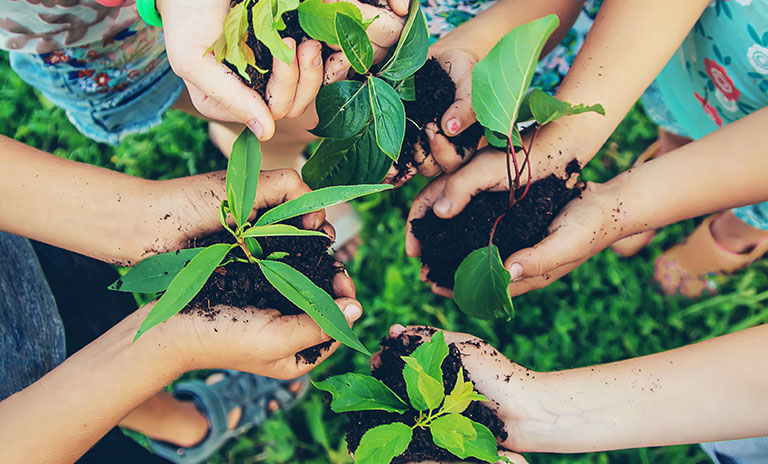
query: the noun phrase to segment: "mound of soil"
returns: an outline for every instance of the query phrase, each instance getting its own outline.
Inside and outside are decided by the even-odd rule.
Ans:
[[[405,365],[401,357],[410,355],[421,344],[420,337],[404,334],[396,338],[386,338],[382,340],[381,362],[380,366],[372,370],[372,375],[383,382],[402,398],[408,398],[406,386],[402,371]],[[402,415],[383,411],[358,411],[345,413],[350,420],[346,430],[349,452],[354,452],[359,445],[362,435],[368,430],[376,426],[400,421],[410,426],[415,423],[418,413],[409,412]],[[393,464],[431,460],[439,462],[453,462],[459,460],[456,456],[444,449],[434,446],[430,431],[418,428],[414,430],[412,442],[404,453],[392,461]],[[498,437],[506,439],[507,435],[503,423],[489,407],[479,402],[472,402],[462,415],[486,426]],[[442,365],[445,393],[449,394],[454,387],[459,370],[462,366],[460,350],[452,343],[449,347],[449,353]],[[465,370],[465,378],[471,381],[470,373]],[[471,458],[462,462],[481,462]],[[435,329],[423,328],[432,334]]]
[[[399,170],[400,176],[404,176],[408,171],[409,166],[417,166],[414,156],[418,146],[429,155],[430,149],[425,132],[416,126],[423,128],[428,122],[436,122],[439,128],[443,114],[454,103],[456,88],[455,84],[443,67],[434,58],[430,58],[420,70],[414,75],[415,101],[404,103],[407,118],[413,121],[415,125],[406,119],[406,131],[402,150],[396,165]],[[459,154],[464,157],[476,149],[483,133],[483,128],[476,122],[456,137],[448,137],[449,141],[456,147]]]
[[[533,246],[546,237],[548,227],[566,204],[580,195],[582,190],[581,184],[569,189],[564,179],[551,175],[532,184],[528,193],[523,199],[509,209],[509,192],[483,192],[476,195],[462,212],[450,219],[438,218],[430,208],[423,218],[412,220],[413,235],[421,242],[421,261],[429,268],[428,279],[442,287],[453,288],[455,271],[460,264],[472,251],[488,245],[491,230],[497,218],[506,212],[496,229],[493,242],[499,249],[503,260],[515,252]],[[567,177],[580,172],[579,162],[574,159],[566,166]]]
[[[220,310],[215,307],[220,304],[241,308],[247,306],[275,309],[286,315],[298,314],[302,311],[282,295],[270,284],[257,265],[238,262],[233,262],[222,268],[218,268],[196,296],[182,312],[195,314],[213,320],[219,315]],[[335,298],[332,282],[339,269],[334,258],[327,252],[331,244],[330,239],[321,237],[267,237],[258,239],[265,255],[277,251],[290,253],[282,261],[304,274],[318,286]],[[226,230],[191,242],[189,247],[203,247],[218,243],[235,243],[232,235]],[[312,364],[321,353],[332,344],[328,342],[297,353],[297,358]],[[301,218],[294,218],[283,222],[301,228]],[[243,252],[238,248],[233,253],[245,259]]]

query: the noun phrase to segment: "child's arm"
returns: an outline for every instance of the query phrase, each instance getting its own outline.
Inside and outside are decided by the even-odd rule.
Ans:
[[[605,184],[591,184],[583,196],[567,205],[550,227],[552,234],[534,247],[519,251],[504,261],[508,269],[515,263],[520,264],[522,273],[514,277],[521,279],[509,285],[512,296],[543,287],[565,274],[617,240],[635,233],[654,229],[686,219],[730,208],[768,201],[768,150],[763,142],[763,132],[768,122],[768,107],[723,128],[701,139],[690,143],[666,155],[625,172]]]
[[[586,452],[650,446],[660,446],[754,437],[768,434],[768,402],[765,395],[768,390],[768,326],[764,325],[669,351],[613,363],[559,372],[541,373],[526,369],[505,358],[483,342],[469,335],[446,332],[446,342],[458,344],[464,367],[480,392],[490,399],[505,424],[510,437],[501,445],[519,452]],[[389,334],[396,336],[406,331],[418,335],[417,331],[394,325]]]
[[[138,327],[151,308],[152,303],[138,310],[29,387],[0,402],[0,435],[4,438],[0,450],[0,463],[72,463],[77,459],[133,409],[182,373],[198,369],[233,369],[281,379],[296,378],[306,373],[333,353],[340,343],[336,342],[313,364],[297,361],[295,353],[331,339],[307,315],[283,316],[274,310],[238,309],[238,318],[243,310],[249,311],[247,324],[225,315],[232,309],[222,305],[222,316],[213,321],[194,315],[179,314],[146,333],[137,342],[131,342]],[[340,298],[335,301],[344,311],[350,326],[361,314],[360,304],[351,298]]]
[[[574,103],[603,104],[606,116],[589,113],[563,118],[545,127],[533,145],[531,158],[534,181],[553,173],[561,174],[569,161],[575,158],[584,164],[593,157],[627,112],[671,57],[708,4],[708,0],[694,0],[676,3],[673,9],[666,0],[606,0],[603,5],[573,65],[556,94],[558,98]],[[457,178],[451,190],[432,195],[428,204],[423,200],[414,204],[416,210],[422,209],[443,198],[446,208],[436,213],[441,217],[452,217],[462,210],[474,193],[491,189],[502,189],[507,186],[505,156],[502,152],[494,156],[484,157],[482,163],[475,159],[455,174]]]
[[[219,172],[164,181],[150,181],[65,159],[40,151],[9,138],[0,136],[0,229],[110,262],[129,265],[153,254],[174,250],[186,245],[188,239],[202,236],[220,229],[218,212],[220,201],[225,198],[225,172]],[[278,204],[307,192],[308,188],[291,169],[261,172],[256,208]],[[323,224],[324,212],[304,216],[304,226],[315,230]]]

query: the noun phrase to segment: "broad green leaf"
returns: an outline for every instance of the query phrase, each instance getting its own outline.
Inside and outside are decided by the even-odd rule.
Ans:
[[[443,406],[444,413],[460,413],[464,411],[472,401],[489,401],[482,394],[475,392],[472,382],[464,380],[463,368],[460,368],[455,385],[450,394],[446,396]]]
[[[454,299],[460,310],[469,316],[484,319],[491,319],[499,317],[511,317],[515,311],[508,290],[508,286],[512,278],[503,264],[498,249],[494,244],[489,247],[483,247],[472,252],[462,261],[455,274]]]
[[[355,464],[388,464],[396,457],[405,452],[411,442],[412,436],[412,429],[404,423],[398,422],[381,425],[368,430],[362,437],[359,445],[354,454]]]
[[[290,254],[286,252],[283,252],[275,251],[266,256],[264,259],[269,260],[280,260],[284,258]]]
[[[519,26],[504,36],[493,48],[486,57],[475,65],[472,78],[472,97],[473,105],[478,121],[485,127],[493,131],[505,134],[510,133],[517,118],[520,105],[528,89],[542,50],[548,38],[560,22],[555,14],[550,15]]]
[[[505,150],[507,146],[507,141],[506,137],[499,134],[486,128],[484,129],[485,136],[488,143],[493,146],[500,149]]]
[[[396,47],[391,57],[383,67],[379,76],[396,81],[404,79],[413,74],[424,65],[427,59],[429,44],[429,35],[426,21],[418,0],[411,0],[409,14]]]
[[[353,4],[345,1],[339,1],[331,3],[325,3],[321,0],[305,0],[299,4],[298,9],[299,21],[300,25],[307,35],[312,38],[330,45],[338,45],[335,27],[335,17],[337,13],[345,14],[354,20],[363,27],[367,28],[367,24],[363,20],[361,12],[359,8]]]
[[[442,364],[449,352],[449,348],[445,342],[443,332],[441,331],[435,333],[430,341],[421,344],[411,355],[424,370],[426,374],[434,379],[441,387],[441,393],[444,394],[443,387]],[[418,370],[407,364],[403,371],[404,378],[411,403],[416,408],[420,410],[427,409],[427,404],[420,392]]]
[[[462,459],[467,458],[465,442],[477,439],[477,433],[472,424],[472,421],[468,418],[459,414],[454,413],[441,416],[434,420],[430,425],[430,431],[435,445],[449,451]]]
[[[400,398],[387,386],[381,381],[371,376],[355,373],[348,373],[329,378],[323,381],[312,383],[316,388],[331,393],[333,397],[330,408],[337,413],[352,411],[375,410],[380,410],[402,414],[411,409],[409,405]]]
[[[243,1],[230,9],[224,21],[224,29],[223,33],[205,53],[206,54],[213,52],[218,62],[220,62],[225,59],[231,64],[235,66],[239,74],[250,83],[250,78],[246,71],[247,65],[256,66],[255,57],[253,51],[247,46],[246,41],[248,25],[247,16],[247,6],[251,1]]]
[[[365,30],[362,26],[351,17],[345,14],[337,12],[335,16],[335,29],[337,40],[345,56],[354,70],[361,75],[366,74],[373,62],[373,48]]]
[[[213,272],[220,264],[234,245],[224,244],[215,244],[200,251],[176,276],[171,282],[167,289],[141,324],[135,336],[134,341],[151,328],[165,321],[180,311],[197,295]]]
[[[288,201],[269,210],[258,219],[255,225],[258,226],[271,224],[319,210],[363,196],[391,189],[393,185],[379,184],[365,184],[363,185],[330,187],[306,193],[298,198]]]
[[[166,290],[173,279],[203,248],[194,248],[174,251],[161,254],[144,259],[123,276],[108,287],[109,290],[125,292],[148,293],[157,293]]]
[[[415,93],[415,80],[413,75],[408,77],[407,77],[397,85],[395,89],[400,98],[405,101],[415,101],[416,98]]]
[[[246,246],[253,257],[258,258],[262,256],[263,250],[261,246],[255,238],[249,237],[245,237],[244,240]]]
[[[564,116],[578,114],[588,112],[595,112],[604,116],[605,114],[604,108],[599,104],[588,106],[583,104],[573,105],[569,102],[561,101],[540,89],[534,89],[530,94],[528,98],[529,106],[531,113],[540,126],[554,121]]]
[[[272,225],[259,226],[255,226],[248,229],[243,233],[243,237],[259,237],[282,236],[312,236],[329,237],[324,233],[319,231],[299,229],[299,228],[293,226],[282,224],[270,224]]]
[[[371,106],[374,118],[374,126],[377,143],[381,150],[395,162],[399,157],[405,133],[405,110],[401,99],[392,87],[384,81],[375,77],[369,77],[368,81]]]
[[[467,457],[474,457],[489,463],[495,463],[501,460],[505,462],[511,463],[510,459],[498,456],[498,448],[497,441],[494,435],[486,426],[470,420],[476,432],[476,438],[469,440],[465,440],[464,444],[465,448],[465,457],[459,456],[463,459]]]
[[[258,139],[250,130],[244,130],[234,143],[227,168],[226,183],[227,201],[234,219],[238,227],[242,227],[248,219],[253,209],[262,159],[260,144]]]
[[[444,397],[444,390],[442,382],[427,374],[422,366],[417,359],[409,356],[402,357],[406,364],[405,368],[415,373],[415,385],[406,378],[406,385],[410,401],[413,407],[421,411],[428,410],[432,411],[439,407]]]
[[[355,81],[340,81],[321,87],[315,100],[317,114],[319,119],[317,125],[310,132],[316,136],[337,139],[345,139],[356,136],[371,120],[371,105],[368,93],[368,84]]]
[[[278,32],[286,27],[282,20],[282,13],[298,8],[298,0],[276,0],[276,11],[272,9],[273,1],[257,1],[252,8],[252,15],[253,29],[258,40],[268,47],[273,56],[285,63],[290,64],[294,55],[294,51],[284,42]]]
[[[279,261],[262,260],[257,263],[267,279],[280,293],[309,315],[330,337],[370,357],[370,353],[360,341],[354,331],[350,328],[344,315],[331,296],[315,284],[303,274],[286,264]]]
[[[385,177],[393,161],[377,146],[373,125],[369,125],[359,137],[338,141],[323,139],[311,157],[302,168],[302,176],[304,180],[311,188],[316,189],[324,187],[344,185],[369,184],[381,182]]]

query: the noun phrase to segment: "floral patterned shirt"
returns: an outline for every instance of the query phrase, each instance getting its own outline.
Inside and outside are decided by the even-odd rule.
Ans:
[[[0,0],[0,48],[8,50],[39,54],[67,48],[82,46],[113,37],[133,25],[139,18],[135,5],[135,0],[128,0],[120,7],[106,7],[93,0]]]
[[[697,22],[676,53],[656,80],[666,105],[677,122],[690,136],[696,139],[768,105],[768,0],[713,0]]]

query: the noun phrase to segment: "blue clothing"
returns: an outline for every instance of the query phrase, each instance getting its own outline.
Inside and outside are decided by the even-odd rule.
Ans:
[[[703,443],[701,447],[712,459],[715,464],[766,464],[768,461],[768,437],[762,437],[758,438],[707,443]]]

